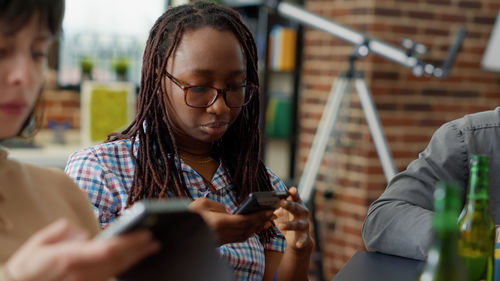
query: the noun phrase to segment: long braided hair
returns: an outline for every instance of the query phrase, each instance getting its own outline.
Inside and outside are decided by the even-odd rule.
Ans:
[[[241,19],[238,13],[226,7],[206,2],[195,2],[169,9],[159,18],[151,29],[144,53],[137,113],[134,121],[121,133],[111,134],[107,140],[130,139],[132,143],[131,155],[135,163],[135,171],[133,185],[129,192],[127,207],[144,198],[167,198],[171,195],[175,197],[191,197],[183,177],[176,143],[171,126],[169,125],[166,105],[163,101],[165,95],[161,83],[162,78],[165,77],[167,61],[174,54],[184,33],[206,27],[230,31],[235,35],[241,45],[246,58],[247,82],[256,85],[250,103],[242,108],[238,117],[221,139],[214,143],[213,152],[225,166],[231,177],[239,203],[252,192],[272,190],[269,175],[260,158],[260,131],[259,127],[260,111],[260,101],[256,46],[251,33]],[[134,142],[139,141],[137,156],[134,156]]]

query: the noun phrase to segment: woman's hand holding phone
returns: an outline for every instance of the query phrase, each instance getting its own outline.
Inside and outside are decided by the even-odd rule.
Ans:
[[[198,198],[189,205],[189,209],[194,212],[200,214],[210,228],[215,232],[219,246],[228,243],[241,242],[267,228],[272,226],[272,220],[276,218],[272,210],[266,210],[244,215],[237,215],[227,212],[224,205],[215,201],[205,198]]]
[[[273,213],[278,217],[274,221],[276,225],[285,237],[287,243],[287,247],[290,247],[295,250],[306,251],[311,251],[313,247],[313,240],[310,235],[309,222],[309,211],[300,198],[296,187],[289,188],[289,195],[287,199],[281,202],[280,208],[279,208]]]

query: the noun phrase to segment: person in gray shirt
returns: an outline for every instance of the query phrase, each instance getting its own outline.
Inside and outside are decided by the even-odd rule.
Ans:
[[[457,181],[461,186],[461,195],[464,202],[469,178],[469,162],[472,155],[479,154],[490,156],[490,208],[495,224],[500,224],[500,208],[496,208],[500,202],[500,106],[493,110],[467,115],[459,119],[446,123],[435,132],[430,142],[424,151],[420,153],[418,159],[412,161],[405,171],[399,173],[392,179],[383,194],[371,204],[363,226],[362,235],[367,250],[422,260],[426,258],[428,248],[432,238],[431,218],[433,213],[433,193],[435,185],[438,181]]]

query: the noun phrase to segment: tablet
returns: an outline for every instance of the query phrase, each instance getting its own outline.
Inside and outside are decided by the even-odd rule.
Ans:
[[[123,281],[154,281],[167,280],[171,281],[234,280],[233,270],[220,258],[216,250],[216,243],[215,236],[205,223],[199,214],[187,211],[190,200],[174,199],[167,200],[153,200],[137,202],[97,237],[95,239],[104,239],[140,228],[148,228],[162,244],[161,251],[143,260],[119,276],[116,280]]]

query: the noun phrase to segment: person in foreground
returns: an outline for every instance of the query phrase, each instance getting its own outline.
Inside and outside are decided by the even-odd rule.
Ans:
[[[0,281],[108,280],[141,259],[157,250],[159,246],[150,233],[143,231],[104,241],[94,241],[89,238],[99,231],[93,212],[86,197],[70,178],[61,171],[43,168],[17,162],[8,158],[7,150],[0,148]],[[59,32],[65,4],[62,0],[0,0],[0,141],[23,135],[23,130],[37,113],[37,108],[47,64],[47,54],[51,45]]]
[[[121,134],[114,134],[112,141],[85,149],[71,155],[65,171],[88,194],[103,228],[115,220],[124,209],[141,199],[184,197],[193,198],[190,209],[200,214],[214,231],[219,242],[218,253],[233,267],[237,280],[306,280],[313,243],[309,233],[309,212],[301,201],[295,188],[289,189],[290,195],[277,211],[263,211],[247,215],[233,215],[239,204],[253,191],[287,190],[282,181],[263,164],[260,158],[260,101],[256,46],[252,34],[235,11],[212,3],[197,2],[168,9],[156,22],[152,28],[144,52],[138,110],[135,120]]]
[[[435,184],[439,181],[457,181],[461,187],[462,203],[465,199],[469,179],[470,161],[471,156],[475,154],[483,154],[490,157],[490,171],[500,171],[500,107],[493,110],[472,114],[445,124],[435,132],[426,149],[420,153],[418,158],[410,163],[405,171],[398,174],[392,179],[384,192],[370,207],[363,228],[363,238],[367,249],[400,256],[423,260],[426,256],[432,238],[431,219],[433,211],[432,198]],[[491,172],[490,177],[490,207],[494,207],[500,204],[500,173]],[[495,224],[500,224],[500,208],[490,208]]]

